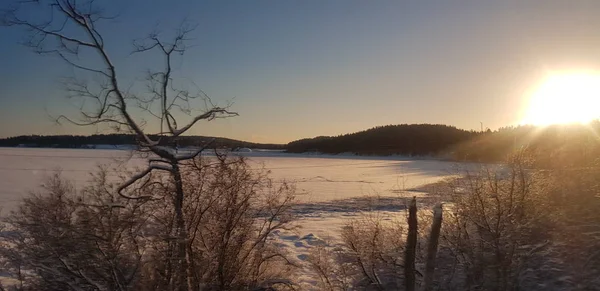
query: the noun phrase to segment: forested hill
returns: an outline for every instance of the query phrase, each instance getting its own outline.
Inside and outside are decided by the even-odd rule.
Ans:
[[[11,137],[10,138],[0,139],[0,146],[9,147],[23,146],[30,147],[44,147],[67,148],[86,148],[93,147],[97,145],[135,145],[135,136],[130,134],[108,134],[106,135],[98,135],[84,136],[66,135],[44,136],[35,135]],[[276,144],[264,144],[248,142],[225,138],[217,137],[211,145],[218,148],[228,148],[233,149],[241,147],[269,149],[284,149],[284,145]],[[213,139],[213,137],[199,136],[180,136],[177,141],[178,145],[183,147],[190,146],[201,146]],[[157,136],[151,136],[154,140]]]
[[[435,155],[440,153],[454,145],[469,140],[479,133],[463,130],[452,126],[433,124],[402,124],[400,125],[389,125],[372,128],[364,131],[332,137],[319,137],[294,141],[287,144],[286,148],[288,152],[298,153],[301,152],[317,152],[334,154],[348,152],[365,155],[386,155],[395,154],[413,156]]]
[[[396,154],[410,156],[439,155],[459,161],[490,162],[501,162],[516,151],[525,150],[533,163],[541,167],[551,166],[555,164],[565,166],[597,166],[600,162],[600,121],[595,121],[585,125],[558,125],[542,127],[524,126],[502,128],[494,131],[480,132],[462,130],[452,126],[428,124],[409,124],[381,126],[354,133],[331,137],[319,137],[299,140],[291,142],[286,145],[253,143],[225,138],[215,138],[213,147],[233,149],[239,148],[284,149],[291,153],[314,152],[333,154],[349,152],[364,155],[387,155]],[[98,145],[135,145],[135,136],[127,134],[109,134],[107,135],[75,136],[71,135],[49,136],[30,135],[0,139],[0,147],[13,147],[18,146],[68,148],[92,148]],[[203,136],[180,136],[177,141],[179,146],[202,146],[214,138]]]

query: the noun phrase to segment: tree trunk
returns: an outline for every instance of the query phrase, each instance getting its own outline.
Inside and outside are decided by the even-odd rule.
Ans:
[[[179,166],[176,160],[171,162],[173,169],[172,174],[175,186],[175,195],[173,198],[173,204],[175,212],[176,227],[175,236],[176,238],[174,268],[175,283],[172,287],[173,290],[183,291],[187,290],[192,291],[195,289],[192,282],[191,271],[188,264],[187,247],[188,237],[183,210],[184,196],[183,184]]]

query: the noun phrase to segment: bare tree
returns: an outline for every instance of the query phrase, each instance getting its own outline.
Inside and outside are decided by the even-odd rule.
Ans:
[[[184,193],[180,167],[182,161],[194,158],[204,150],[206,145],[191,153],[177,153],[176,138],[185,133],[200,121],[238,115],[224,107],[215,106],[208,97],[200,90],[196,93],[178,89],[174,86],[172,62],[174,56],[185,52],[189,36],[194,27],[183,25],[170,41],[166,41],[156,33],[152,33],[145,39],[134,42],[134,53],[143,53],[152,51],[160,55],[164,64],[161,70],[148,72],[147,81],[151,93],[147,96],[135,94],[124,88],[117,66],[111,57],[106,45],[106,40],[99,28],[101,23],[115,18],[107,13],[93,0],[16,0],[7,8],[3,10],[2,25],[22,27],[29,31],[29,39],[25,44],[39,54],[57,56],[74,69],[91,78],[70,78],[65,81],[65,86],[68,96],[82,101],[80,118],[72,118],[62,115],[57,118],[57,123],[64,120],[77,125],[106,125],[118,130],[127,130],[136,136],[140,150],[154,154],[156,158],[149,159],[148,167],[132,177],[118,188],[117,192],[125,198],[134,199],[147,199],[152,197],[144,196],[129,196],[123,191],[154,171],[164,172],[171,178],[175,186],[172,202],[175,213],[175,226],[172,234],[177,240],[173,258],[175,269],[174,274],[181,274],[174,278],[170,288],[176,290],[192,289],[190,278],[190,270],[187,265],[188,258],[187,249],[188,240],[183,209]],[[144,122],[135,119],[130,108],[134,106],[139,107],[160,120],[160,130],[157,138],[153,139],[145,129]],[[196,115],[192,114],[190,102],[196,99],[204,102],[204,111]],[[187,122],[177,122],[175,112],[181,112],[189,115]]]

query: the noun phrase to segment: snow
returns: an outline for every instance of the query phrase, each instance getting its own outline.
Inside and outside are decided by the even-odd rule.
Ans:
[[[297,228],[292,231],[281,231],[276,239],[285,250],[303,267],[312,247],[319,245],[334,247],[340,244],[340,231],[351,219],[375,210],[381,215],[398,218],[404,210],[408,198],[417,195],[426,195],[415,191],[419,187],[439,181],[454,174],[456,163],[431,160],[418,160],[395,156],[390,157],[318,155],[289,154],[277,151],[249,151],[234,154],[246,156],[253,167],[258,169],[262,167],[271,171],[271,177],[276,181],[284,180],[294,182],[297,188],[297,205],[294,210],[298,217]],[[78,187],[84,186],[90,174],[99,164],[112,165],[116,170],[136,167],[147,168],[147,160],[130,151],[122,150],[78,149],[0,148],[0,202],[4,214],[14,208],[22,196],[36,189],[45,176],[59,170]],[[303,290],[312,289],[315,279],[307,267],[297,273]]]
[[[253,150],[249,148],[239,148],[235,151],[238,152],[252,152]]]
[[[87,145],[87,148],[92,149],[97,149],[116,150],[132,150],[136,149],[136,146],[132,145],[115,145],[103,144],[100,144],[96,145]]]

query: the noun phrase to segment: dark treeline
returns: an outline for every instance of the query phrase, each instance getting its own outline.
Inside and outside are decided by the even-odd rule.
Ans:
[[[287,150],[294,153],[303,152],[317,152],[333,154],[348,152],[364,155],[388,155],[395,154],[411,156],[420,156],[440,154],[453,145],[470,140],[478,134],[476,132],[463,130],[452,126],[433,124],[402,124],[400,125],[391,125],[375,127],[364,131],[332,137],[319,137],[308,139],[303,139],[289,143],[287,146]]]
[[[542,127],[530,126],[506,127],[496,131],[483,133],[478,135],[466,142],[457,145],[451,148],[452,155],[456,160],[486,162],[495,162],[504,160],[508,155],[518,150],[526,151],[536,165],[544,167],[556,167],[591,166],[596,164],[600,155],[600,121],[594,121],[588,124],[555,125]]]
[[[28,147],[43,147],[66,148],[88,148],[97,145],[136,145],[135,136],[128,134],[107,134],[105,135],[94,135],[86,136],[66,135],[44,136],[35,135],[11,137],[0,140],[0,146],[9,147],[23,146]],[[272,144],[262,144],[216,137],[210,147],[235,149],[241,147],[268,149],[283,149],[284,145]],[[176,141],[178,145],[183,147],[192,146],[202,146],[213,139],[213,137],[197,136],[179,136]],[[162,142],[173,142],[165,139]],[[151,136],[152,139],[157,136]]]
[[[459,161],[488,162],[500,162],[516,151],[525,150],[538,166],[594,166],[600,157],[600,120],[587,124],[556,125],[543,127],[529,126],[506,127],[493,131],[481,132],[462,130],[452,126],[427,124],[397,125],[380,126],[354,133],[332,137],[326,136],[297,140],[284,145],[276,144],[260,144],[225,138],[216,138],[210,147],[234,149],[239,148],[285,149],[291,153],[316,152],[335,154],[349,152],[361,155],[387,155],[396,154],[410,156],[433,156],[449,158]],[[126,134],[108,134],[106,135],[76,136],[71,135],[49,136],[30,135],[0,139],[0,146],[9,147],[21,146],[32,147],[89,148],[98,145],[135,145],[135,136]],[[202,146],[214,138],[202,136],[181,136],[177,138],[178,147]],[[163,143],[173,142],[163,139]]]
[[[525,151],[536,166],[545,167],[560,167],[596,166],[600,159],[600,121],[594,121],[588,124],[575,124],[544,126],[533,126],[529,125],[512,127],[506,127],[493,131],[489,130],[485,132],[467,131],[444,125],[419,124],[407,125],[408,124],[381,126],[359,132],[332,137],[326,136],[298,140],[287,144],[286,149],[290,152],[318,152],[332,154],[349,152],[361,155],[384,155],[397,154],[411,156],[434,156],[448,158],[459,161],[484,162],[503,162],[509,156],[517,151]]]

